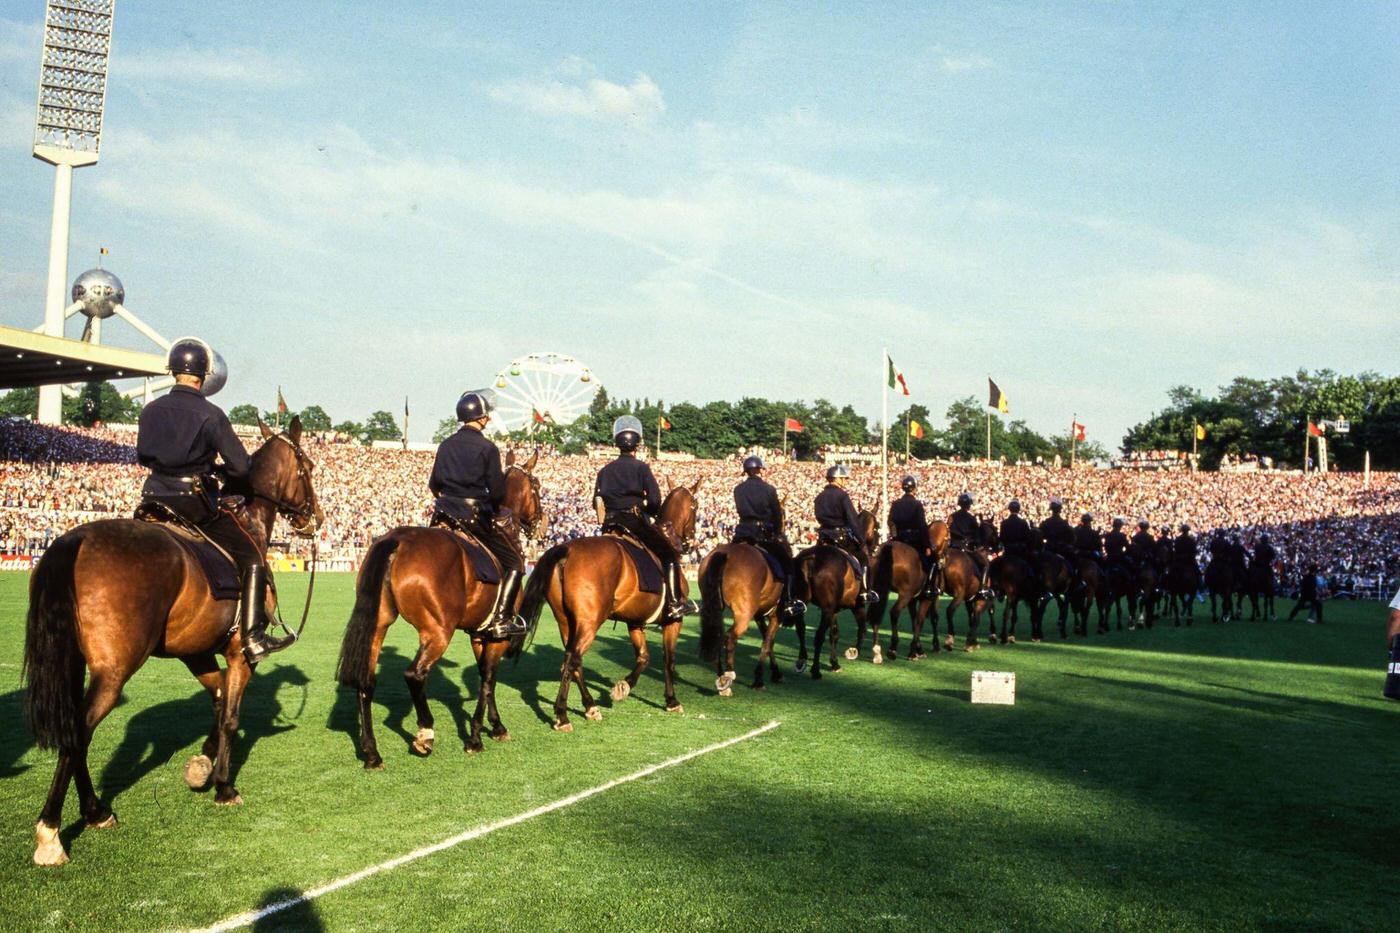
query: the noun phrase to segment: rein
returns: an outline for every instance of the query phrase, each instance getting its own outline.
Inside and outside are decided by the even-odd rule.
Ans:
[[[260,498],[273,505],[276,511],[287,516],[293,532],[312,539],[310,580],[301,618],[294,634],[299,639],[308,621],[318,565],[319,540],[316,534],[321,524],[316,518],[317,498],[306,464],[308,459],[298,445],[280,432],[270,439],[282,440],[293,449],[298,477],[302,480],[307,494],[307,501],[298,507],[278,497],[254,490],[252,498]],[[286,631],[293,631],[281,618],[279,601],[277,612],[277,624]],[[296,525],[299,519],[302,525]]]

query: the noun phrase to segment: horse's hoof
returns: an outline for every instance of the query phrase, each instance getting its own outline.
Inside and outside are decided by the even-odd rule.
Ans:
[[[976,644],[969,644],[964,646],[964,652],[970,653],[979,650],[980,645]]]
[[[603,719],[601,708],[597,706],[590,706],[585,711],[585,718],[591,721],[599,722]]]
[[[109,829],[114,828],[118,825],[118,821],[114,813],[109,812],[105,817],[95,821],[89,821],[86,828],[97,830]]]
[[[858,649],[854,647],[848,647],[844,652],[844,657],[848,660],[856,660],[858,657]]]
[[[721,697],[732,697],[733,692],[731,687],[727,686],[717,691],[717,695]]]
[[[671,714],[684,714],[684,707],[678,703],[673,706],[667,706],[664,711]]]
[[[805,672],[807,668],[807,663],[803,660],[799,660],[795,663],[794,668],[796,673],[800,674]]]
[[[207,786],[213,771],[214,765],[213,761],[207,756],[202,754],[191,757],[185,764],[183,771],[183,780],[191,790],[201,790]]]
[[[239,806],[243,804],[243,800],[239,794],[235,793],[230,797],[226,799],[216,799],[214,802],[216,806]]]
[[[828,668],[829,672],[834,673],[840,673],[843,669],[839,663],[831,663]]]
[[[625,679],[619,681],[614,684],[611,690],[611,696],[615,703],[628,697],[631,692],[631,686]]]
[[[435,739],[435,730],[431,728],[419,728],[412,743],[412,749],[417,753],[423,756],[428,756],[432,752]]]
[[[715,690],[722,696],[732,695],[725,691],[729,691],[736,679],[736,674],[732,671],[728,671],[718,677],[715,682]]]
[[[382,771],[386,769],[382,758],[376,757],[371,759],[367,759],[364,764],[364,770],[369,771]]]
[[[503,743],[511,741],[511,737],[507,729],[502,728],[498,730],[491,732],[490,736],[494,741]]]
[[[555,731],[565,733],[573,733],[573,727],[572,723],[566,722],[556,722],[552,724],[552,729]]]
[[[1011,645],[1015,644],[1016,640],[1014,636],[1007,636],[1004,640],[1003,644]]]
[[[876,644],[872,649],[872,663],[879,665],[884,663],[884,657],[881,648]]]
[[[484,746],[478,739],[474,744],[470,743],[464,745],[464,753],[470,756],[478,754],[484,750]]]
[[[48,827],[40,821],[36,826],[36,846],[33,858],[34,865],[52,867],[63,865],[69,861],[69,857],[64,850],[56,827],[52,828]]]

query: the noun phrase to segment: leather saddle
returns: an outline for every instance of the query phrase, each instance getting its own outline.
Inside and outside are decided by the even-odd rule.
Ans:
[[[660,594],[663,590],[663,579],[660,559],[641,543],[639,539],[622,529],[614,527],[606,527],[601,536],[615,539],[620,543],[634,566],[639,580],[639,588],[643,593]]]
[[[479,581],[484,584],[498,584],[501,580],[501,573],[497,561],[486,546],[463,524],[439,513],[432,526],[449,532],[453,541],[460,547]]]
[[[202,571],[213,598],[217,600],[237,600],[241,598],[241,587],[237,566],[229,554],[176,513],[154,502],[146,502],[137,508],[134,518],[157,525],[191,556]]]

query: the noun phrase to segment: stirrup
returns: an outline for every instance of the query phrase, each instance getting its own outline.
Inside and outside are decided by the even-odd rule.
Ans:
[[[862,593],[860,598],[865,605],[873,605],[879,602],[879,595],[873,590],[865,590]]]
[[[489,640],[502,640],[525,634],[528,630],[528,626],[524,618],[518,614],[508,613],[502,613],[491,620],[483,631],[483,635]]]
[[[799,599],[792,599],[780,613],[790,619],[796,619],[804,617],[807,610],[807,606],[805,602]]]
[[[271,636],[264,628],[260,630],[254,630],[244,634],[244,640],[243,651],[245,658],[250,665],[255,665],[269,655],[289,647],[298,640],[295,632],[289,630],[285,636]]]

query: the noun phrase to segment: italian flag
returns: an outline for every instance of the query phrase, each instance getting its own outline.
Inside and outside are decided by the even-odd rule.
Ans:
[[[887,354],[887,383],[890,388],[899,390],[905,396],[909,396],[911,393],[906,381],[903,371],[899,369],[892,359]]]

